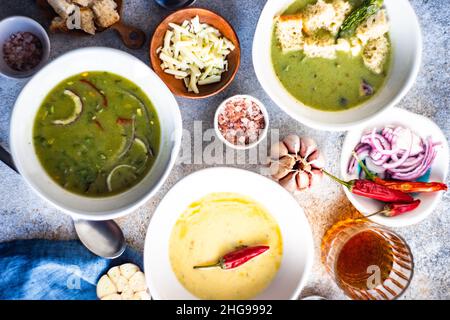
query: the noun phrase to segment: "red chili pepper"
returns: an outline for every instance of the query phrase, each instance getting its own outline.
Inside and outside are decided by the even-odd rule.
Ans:
[[[356,180],[344,181],[332,175],[326,171],[322,169],[323,172],[339,183],[346,187],[354,194],[373,199],[385,202],[399,202],[403,203],[410,202],[415,201],[411,196],[407,194],[397,190],[393,190],[369,180],[362,180],[360,179]]]
[[[132,123],[133,121],[133,119],[121,118],[120,116],[118,119],[117,117],[116,123],[119,125],[128,125]]]
[[[89,86],[97,92],[102,98],[104,107],[107,107],[108,105],[108,101],[106,96],[101,91],[97,86],[90,81],[86,79],[81,79],[80,82],[87,84]]]
[[[412,202],[406,203],[394,203],[386,204],[382,210],[378,212],[371,214],[365,217],[367,218],[375,215],[382,214],[388,217],[391,217],[398,216],[411,211],[415,209],[420,205],[421,201],[419,199]]]
[[[238,249],[225,255],[216,263],[211,265],[199,266],[194,266],[193,269],[199,269],[215,267],[219,267],[225,270],[232,269],[238,267],[252,259],[260,255],[271,248],[268,246],[255,246],[253,247],[246,247]]]
[[[389,189],[396,190],[406,193],[427,192],[447,191],[448,188],[446,184],[438,182],[417,182],[388,180],[384,180],[380,178],[368,170],[367,166],[363,163],[355,153],[353,154],[360,166],[365,173],[366,174],[366,178],[380,185],[388,187]]]
[[[102,131],[104,131],[104,129],[100,122],[97,120],[93,120],[94,124]]]

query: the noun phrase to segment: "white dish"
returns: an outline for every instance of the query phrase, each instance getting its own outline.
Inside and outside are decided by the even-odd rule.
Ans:
[[[167,177],[173,167],[181,145],[182,125],[181,115],[176,100],[169,90],[150,68],[138,59],[122,51],[108,48],[94,47],[75,50],[65,54],[47,65],[32,78],[23,89],[16,101],[11,120],[10,142],[13,159],[20,173],[32,188],[43,198],[64,212],[76,218],[91,220],[107,220],[126,215],[147,201],[155,194]],[[161,125],[160,149],[156,160],[151,170],[142,181],[132,188],[122,193],[111,197],[95,198],[84,197],[67,191],[54,182],[45,171],[37,158],[33,142],[33,127],[36,114],[43,100],[52,89],[63,80],[71,76],[86,71],[107,71],[123,76],[138,85],[148,96],[152,102],[158,115]]]
[[[382,112],[397,104],[406,94],[414,83],[420,67],[422,50],[422,38],[418,20],[408,0],[384,0],[390,21],[390,35],[393,52],[391,69],[383,88],[377,95],[360,106],[342,112],[326,112],[306,106],[289,94],[277,77],[273,68],[271,58],[271,40],[274,25],[273,20],[275,16],[283,12],[295,0],[268,0],[261,14],[255,33],[253,45],[253,64],[259,82],[270,97],[279,107],[296,120],[316,129],[338,131],[346,130],[381,115]]]
[[[169,258],[169,241],[172,229],[179,217],[191,203],[210,193],[217,192],[233,192],[249,196],[266,207],[266,208],[279,224],[283,240],[283,256],[280,268],[276,276],[267,289],[255,298],[264,300],[287,299],[296,299],[305,283],[313,262],[313,243],[311,231],[307,219],[295,199],[283,188],[269,179],[255,173],[235,168],[218,167],[198,171],[188,176],[176,184],[166,195],[155,212],[148,228],[144,252],[144,264],[146,277],[150,293],[154,299],[174,299],[178,300],[197,299],[180,284],[172,270]]]
[[[257,146],[260,142],[266,138],[269,126],[269,116],[267,110],[261,101],[249,95],[236,95],[231,97],[230,97],[223,101],[217,109],[215,113],[214,120],[214,126],[215,132],[217,136],[223,143],[231,148],[239,150],[246,150]],[[227,140],[225,138],[220,131],[218,127],[218,118],[226,103],[231,100],[235,99],[240,98],[248,99],[254,102],[259,106],[264,117],[265,122],[265,126],[260,135],[258,140],[253,143],[246,145],[235,145],[231,143]]]
[[[345,180],[356,179],[356,173],[350,176],[347,172],[348,162],[354,148],[360,140],[363,132],[375,128],[382,128],[388,125],[399,125],[404,127],[411,128],[414,132],[423,137],[431,136],[434,142],[442,142],[441,146],[438,146],[438,152],[431,169],[429,181],[445,182],[448,173],[449,165],[449,149],[447,141],[444,135],[440,129],[434,122],[427,118],[399,108],[393,108],[381,119],[375,119],[362,126],[349,131],[345,139],[342,150],[340,164],[341,170],[341,176]],[[413,211],[397,217],[386,217],[381,215],[377,215],[369,218],[374,222],[391,227],[401,227],[411,225],[420,222],[431,214],[441,199],[443,192],[437,192],[433,193],[422,193],[418,195],[414,195],[414,199],[420,199],[421,203],[419,207]],[[349,199],[356,208],[358,210],[365,215],[376,212],[382,208],[383,204],[380,202],[351,194],[348,189],[344,188],[346,194]]]
[[[50,43],[49,38],[44,28],[36,21],[30,18],[22,16],[13,16],[0,21],[0,73],[11,78],[27,78],[31,76],[45,65],[48,59],[50,51]],[[3,57],[3,44],[10,38],[8,37],[18,32],[29,32],[38,37],[42,44],[43,48],[43,53],[42,58],[39,64],[31,70],[22,72],[11,69],[6,63]]]

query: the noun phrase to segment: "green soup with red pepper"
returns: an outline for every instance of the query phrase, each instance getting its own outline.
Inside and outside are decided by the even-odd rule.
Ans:
[[[120,76],[107,72],[85,72],[66,79],[59,84],[47,95],[39,109],[35,120],[33,133],[35,150],[42,165],[51,178],[58,184],[69,191],[82,195],[94,197],[114,195],[125,191],[136,185],[151,169],[158,153],[160,140],[160,126],[157,114],[150,100],[142,90],[132,82]]]

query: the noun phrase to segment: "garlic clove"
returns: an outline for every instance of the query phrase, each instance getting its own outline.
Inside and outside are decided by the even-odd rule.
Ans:
[[[300,150],[301,143],[300,141],[300,137],[296,135],[289,135],[283,139],[283,141],[287,148],[290,154],[297,154]]]
[[[315,150],[308,158],[307,160],[311,167],[318,169],[320,169],[324,167],[325,165],[325,160],[323,156],[319,150]]]
[[[298,172],[291,172],[285,177],[280,180],[279,179],[279,184],[284,187],[284,188],[290,192],[293,192],[297,190],[297,186],[296,177],[298,174]]]
[[[310,177],[310,186],[313,187],[319,184],[323,177],[323,173],[321,170],[317,169],[313,169],[311,172]]]
[[[307,189],[310,185],[310,177],[308,173],[304,171],[300,171],[297,176],[296,180],[297,186],[299,190]]]
[[[317,146],[316,142],[312,139],[307,137],[303,137],[299,140],[301,140],[300,153],[301,157],[305,158],[306,160],[316,149],[317,151]]]
[[[286,176],[291,170],[295,164],[295,159],[290,156],[284,156],[278,161],[273,161],[270,166],[270,170],[271,174],[274,179],[278,180]]]
[[[289,153],[288,149],[285,144],[281,141],[277,143],[272,145],[271,150],[271,158],[274,159],[279,159],[288,154]]]

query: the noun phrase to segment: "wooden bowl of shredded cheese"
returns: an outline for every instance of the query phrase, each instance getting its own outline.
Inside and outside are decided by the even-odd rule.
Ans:
[[[240,46],[238,38],[233,28],[224,18],[209,10],[198,8],[189,8],[174,12],[163,20],[154,32],[150,45],[150,60],[153,69],[176,96],[195,99],[209,97],[224,90],[233,80],[238,70],[240,63]]]

